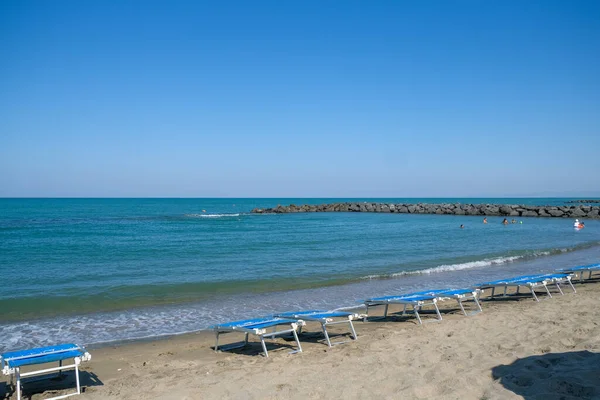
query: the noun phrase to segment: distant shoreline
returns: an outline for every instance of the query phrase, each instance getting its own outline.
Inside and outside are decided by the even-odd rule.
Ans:
[[[251,213],[258,214],[306,213],[313,212],[362,212],[385,213],[422,214],[455,215],[486,216],[521,217],[552,217],[600,219],[600,206],[583,205],[547,206],[522,205],[442,203],[437,204],[421,203],[412,204],[402,203],[354,202],[344,202],[315,205],[307,204],[297,206],[293,204],[268,208],[254,208]]]

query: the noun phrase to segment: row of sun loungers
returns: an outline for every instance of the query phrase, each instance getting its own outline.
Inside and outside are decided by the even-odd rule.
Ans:
[[[289,328],[281,331],[274,330],[271,334],[267,334],[265,329],[254,332],[260,338],[264,354],[269,357],[263,337],[282,335],[293,333],[298,348],[294,352],[302,352],[298,336],[307,322],[313,321],[320,322],[323,334],[329,347],[345,342],[332,343],[327,329],[328,325],[348,323],[353,339],[357,337],[352,321],[358,319],[370,320],[388,318],[390,305],[402,305],[402,316],[406,315],[408,306],[420,325],[424,323],[420,313],[424,307],[432,306],[436,315],[435,322],[443,319],[438,305],[447,300],[456,300],[461,312],[466,316],[472,316],[482,311],[480,296],[487,290],[491,289],[490,299],[494,299],[497,289],[503,289],[502,297],[508,296],[508,288],[514,288],[518,296],[523,288],[527,288],[535,301],[540,301],[536,291],[542,288],[549,298],[553,297],[550,288],[555,287],[561,295],[564,294],[560,285],[568,285],[575,294],[576,290],[571,281],[573,275],[577,270],[581,274],[585,271],[589,272],[588,280],[593,271],[600,271],[600,264],[565,269],[555,273],[522,276],[476,284],[472,288],[458,289],[442,289],[417,292],[366,299],[363,303],[366,308],[366,312],[364,316],[347,312],[337,311],[314,311],[291,312],[274,315],[274,317],[285,319]],[[238,331],[242,331],[247,328],[246,321],[236,321],[225,324],[217,325],[213,327],[217,337],[217,344],[214,351],[219,351],[218,338],[220,333]],[[378,317],[369,316],[370,308],[384,306],[383,316]],[[468,313],[463,303],[467,301],[472,301],[477,309]],[[278,321],[267,318],[256,320],[262,323],[274,324]],[[247,334],[244,343],[235,347],[240,347],[246,345],[248,341],[248,332],[243,331]],[[227,349],[221,346],[221,350]]]
[[[364,304],[367,308],[367,315],[369,307],[380,306],[385,306],[384,313],[382,318],[387,318],[390,304],[398,304],[403,306],[402,316],[405,316],[407,307],[411,306],[414,314],[420,324],[423,324],[419,312],[422,308],[429,305],[434,307],[437,316],[437,320],[442,321],[442,316],[438,306],[438,302],[450,299],[456,299],[464,315],[468,316],[462,303],[469,300],[473,300],[476,305],[478,310],[471,314],[477,313],[482,311],[478,298],[481,291],[478,289],[472,289],[449,289],[425,291],[403,295],[379,297],[365,300]]]
[[[507,289],[511,287],[515,287],[518,295],[522,287],[529,289],[534,300],[539,301],[534,289],[543,288],[550,299],[552,296],[548,285],[555,285],[560,294],[564,294],[561,289],[560,285],[567,283],[572,288],[573,292],[577,292],[571,282],[571,274],[567,273],[556,273],[554,274],[548,274],[524,276],[514,278],[483,283],[476,285],[479,289],[492,289],[491,298],[493,298],[495,294],[495,290],[499,288],[503,289],[503,296],[507,296]]]
[[[366,320],[375,318],[369,316],[369,309],[373,307],[384,306],[383,318],[387,318],[390,305],[399,305],[403,307],[402,316],[406,315],[407,308],[410,307],[419,324],[423,323],[420,313],[423,307],[430,306],[434,308],[437,322],[443,319],[438,305],[447,300],[456,300],[460,309],[465,316],[470,316],[483,311],[479,300],[484,290],[491,290],[490,300],[495,298],[497,288],[503,290],[502,297],[508,296],[507,289],[512,288],[517,289],[515,294],[519,295],[522,288],[527,288],[535,301],[540,301],[535,289],[543,289],[548,298],[552,297],[550,288],[556,287],[560,294],[564,294],[560,285],[568,285],[576,293],[575,288],[572,283],[572,277],[578,276],[579,280],[591,279],[594,272],[600,272],[600,264],[594,264],[561,269],[555,273],[523,276],[475,284],[472,288],[432,290],[366,299],[363,303],[367,311],[365,315],[342,310],[327,311],[319,310],[311,310],[282,313],[262,318],[236,321],[216,325],[212,327],[216,335],[215,351],[242,347],[248,344],[249,335],[257,336],[260,340],[264,354],[268,358],[268,352],[265,339],[281,336],[290,336],[295,342],[297,348],[290,353],[302,352],[299,336],[308,322],[319,323],[326,342],[329,347],[346,342],[332,342],[327,327],[332,325],[347,324],[353,340],[358,338],[352,321],[360,319]],[[76,392],[56,397],[48,400],[60,399],[81,393],[79,374],[79,367],[82,362],[91,360],[91,356],[84,347],[74,344],[64,344],[56,346],[45,347],[0,354],[0,362],[3,375],[10,376],[17,395],[17,400],[21,400],[22,378],[56,372],[60,374],[65,370],[75,369]],[[242,344],[221,346],[219,343],[220,334],[238,332],[246,334]],[[22,373],[21,367],[41,364],[45,364],[57,361],[60,366]],[[472,300],[476,309],[468,313],[462,303]],[[62,365],[66,360],[73,360],[72,364]]]

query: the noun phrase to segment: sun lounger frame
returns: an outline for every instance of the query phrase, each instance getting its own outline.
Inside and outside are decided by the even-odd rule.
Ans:
[[[554,284],[557,288],[561,295],[565,295],[561,288],[560,284],[567,282],[576,294],[576,290],[571,281],[572,276],[567,273],[558,273],[556,274],[550,274],[516,277],[511,279],[501,280],[479,284],[478,286],[480,289],[489,288],[493,289],[489,299],[493,299],[497,288],[503,288],[503,297],[507,297],[507,291],[508,287],[516,287],[516,294],[520,294],[520,288],[525,287],[529,289],[534,300],[538,302],[540,301],[535,292],[535,288],[544,288],[549,299],[553,297],[548,287],[549,284]]]
[[[277,314],[278,317],[289,318],[297,318],[306,321],[312,321],[319,322],[321,325],[322,331],[329,347],[340,344],[347,343],[348,341],[331,342],[329,334],[327,330],[327,325],[348,324],[354,341],[358,338],[352,320],[361,319],[361,315],[354,313],[342,311],[329,311],[309,310],[311,311],[295,312],[290,312]],[[346,318],[341,320],[335,320],[335,318]],[[302,327],[299,328],[299,334],[302,330]]]
[[[237,332],[241,332],[245,334],[244,342],[239,345],[235,345],[221,346],[221,350],[228,350],[245,347],[248,343],[249,335],[251,334],[259,337],[265,357],[269,357],[265,341],[265,338],[272,338],[289,334],[293,334],[298,350],[290,351],[290,354],[302,352],[302,348],[297,334],[298,328],[306,324],[304,321],[299,319],[277,318],[270,318],[266,319],[261,319],[237,321],[225,324],[212,326],[216,334],[215,352],[219,351],[219,337],[221,333]],[[290,329],[277,330],[276,328],[282,325],[289,325]],[[267,328],[273,328],[272,332],[268,332]]]
[[[447,299],[455,299],[457,302],[464,316],[472,316],[477,314],[483,311],[479,301],[479,298],[483,290],[479,289],[445,289],[443,290],[436,290],[428,292],[424,292],[426,293],[437,296],[439,301],[443,301]],[[469,300],[473,300],[477,307],[477,310],[467,313],[462,303]]]
[[[3,374],[10,377],[12,382],[15,377],[16,383],[17,400],[21,400],[21,390],[22,378],[46,374],[58,371],[60,376],[63,370],[75,369],[76,385],[76,392],[49,398],[46,400],[57,400],[81,394],[81,390],[79,374],[79,367],[82,362],[91,360],[91,356],[84,347],[74,344],[64,344],[64,345],[36,348],[22,351],[10,352],[0,355],[0,363]],[[49,368],[22,373],[20,372],[21,366],[30,365],[45,364],[56,361],[60,364],[58,367]],[[73,359],[73,364],[63,365],[63,361]]]
[[[579,282],[583,282],[584,280],[589,279],[588,280],[592,278],[594,272],[600,272],[600,264],[589,264],[591,265],[586,265],[568,268],[559,269],[557,272],[560,273],[567,273],[577,275]],[[588,271],[588,277],[584,279],[584,272]]]
[[[377,319],[384,319],[388,317],[389,304],[399,304],[404,306],[401,316],[406,315],[406,309],[408,305],[412,306],[414,315],[421,326],[423,323],[418,311],[422,309],[422,307],[430,305],[434,307],[437,315],[437,321],[441,321],[442,317],[437,304],[438,300],[437,296],[409,294],[402,296],[390,296],[370,299],[363,301],[367,309],[367,319],[368,315],[369,307],[384,305],[385,307],[383,317]]]

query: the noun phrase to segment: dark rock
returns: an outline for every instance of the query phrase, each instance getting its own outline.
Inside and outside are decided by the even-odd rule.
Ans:
[[[507,205],[502,205],[504,206],[499,207],[499,211],[501,215],[510,215],[513,210],[512,207],[511,207]]]
[[[541,207],[538,211],[538,215],[541,217],[548,217],[552,216],[550,214],[546,212],[546,209],[542,208]]]
[[[565,213],[562,211],[558,209],[549,209],[548,212],[552,217],[560,217],[564,215]]]
[[[534,211],[530,210],[526,210],[521,213],[522,218],[523,217],[534,217],[538,216],[538,213]]]

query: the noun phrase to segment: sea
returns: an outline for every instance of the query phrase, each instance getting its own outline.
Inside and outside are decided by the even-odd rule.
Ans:
[[[573,220],[562,218],[518,218],[515,224],[501,225],[502,217],[488,217],[488,225],[478,216],[424,215],[369,213],[327,213],[251,214],[251,209],[293,204],[319,204],[348,201],[359,202],[563,205],[574,199],[560,198],[422,198],[371,199],[269,198],[84,199],[0,198],[0,352],[68,342],[96,347],[135,340],[144,340],[198,331],[222,322],[264,316],[278,312],[316,309],[358,308],[366,298],[430,289],[466,287],[481,282],[524,274],[549,272],[559,268],[600,262],[600,220],[585,220],[585,229],[574,230]]]

